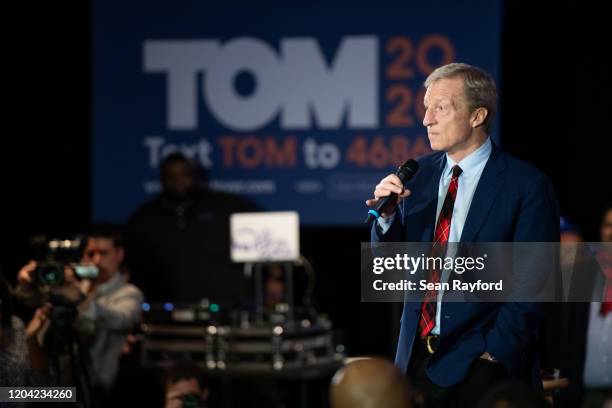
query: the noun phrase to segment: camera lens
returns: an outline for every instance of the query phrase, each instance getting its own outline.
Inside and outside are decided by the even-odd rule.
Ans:
[[[45,285],[60,285],[63,281],[63,271],[59,264],[53,263],[42,263],[37,269],[38,280],[40,284]]]

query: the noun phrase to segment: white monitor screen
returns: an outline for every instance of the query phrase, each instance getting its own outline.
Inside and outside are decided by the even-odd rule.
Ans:
[[[231,260],[236,262],[294,261],[298,259],[300,253],[299,242],[299,216],[297,212],[261,212],[257,213],[233,213],[230,219],[231,241]]]

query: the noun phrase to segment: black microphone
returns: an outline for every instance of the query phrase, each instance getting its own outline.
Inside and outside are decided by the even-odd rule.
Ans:
[[[398,176],[404,185],[412,179],[418,170],[419,166],[417,162],[413,159],[408,159],[403,165],[399,167],[395,174]],[[381,213],[388,203],[393,201],[397,199],[398,193],[392,193],[388,196],[384,197],[376,204],[374,208],[369,210],[367,219],[364,221],[367,223],[379,218]]]

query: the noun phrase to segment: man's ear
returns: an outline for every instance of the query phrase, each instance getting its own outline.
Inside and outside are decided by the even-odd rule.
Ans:
[[[124,259],[124,256],[125,252],[123,247],[119,247],[118,249],[117,247],[117,255],[119,259],[119,263],[122,263]]]
[[[485,121],[488,116],[488,109],[484,107],[479,107],[472,112],[470,120],[471,126],[474,128],[476,128],[483,125]]]
[[[208,401],[209,395],[209,391],[208,387],[207,387],[203,389],[200,394],[201,399],[205,401]]]

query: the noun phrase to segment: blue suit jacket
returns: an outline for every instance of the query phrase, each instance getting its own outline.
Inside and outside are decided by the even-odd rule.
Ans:
[[[546,311],[546,305],[539,303],[473,303],[443,302],[441,310],[441,329],[438,347],[428,364],[427,374],[434,383],[446,387],[456,384],[465,378],[475,358],[487,351],[506,367],[511,377],[526,379],[541,389],[536,344],[537,328]],[[471,203],[460,241],[466,242],[559,242],[559,214],[557,200],[551,183],[545,175],[534,167],[507,154],[493,144],[493,150],[481,176]],[[446,156],[442,151],[419,159],[420,170],[407,186],[413,193],[401,203],[391,226],[385,234],[381,234],[375,223],[372,229],[372,242],[432,242],[434,232],[440,176],[446,164]],[[411,354],[420,315],[420,303],[407,301],[404,305],[396,356],[396,365],[405,373]]]

